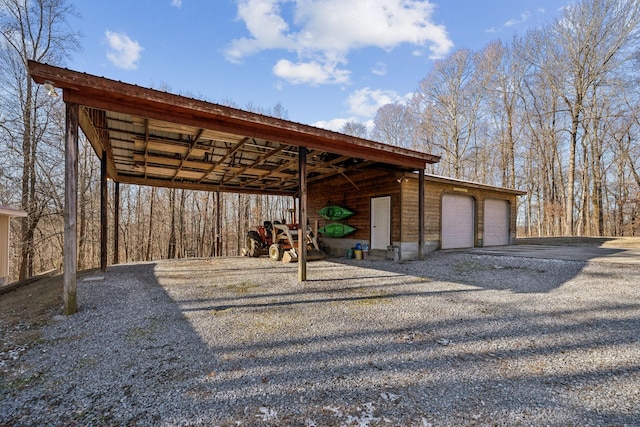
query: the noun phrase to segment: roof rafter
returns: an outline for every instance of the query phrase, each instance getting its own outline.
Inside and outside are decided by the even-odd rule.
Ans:
[[[188,158],[194,149],[197,145],[204,131],[204,129],[200,128],[195,136],[194,136],[190,146],[185,154],[182,159],[179,166],[178,166],[173,178],[171,179],[174,180],[178,175],[183,167],[185,162]]]
[[[221,185],[241,175],[247,171],[254,168],[262,163],[271,157],[282,151],[286,147],[282,144],[280,147],[272,151],[261,156],[255,161],[252,164],[245,167],[228,178],[221,180]]]
[[[201,183],[216,167],[220,165],[229,157],[238,151],[250,138],[244,138],[239,142],[229,149],[228,149],[227,153],[223,155],[220,159],[211,166],[209,170],[204,173],[198,182]]]

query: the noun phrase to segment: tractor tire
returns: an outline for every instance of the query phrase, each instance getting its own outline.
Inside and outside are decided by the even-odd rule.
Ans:
[[[278,244],[272,244],[269,248],[269,256],[272,260],[277,261],[283,260],[282,259],[283,255],[283,251]]]
[[[246,239],[246,252],[248,256],[253,257],[259,257],[260,255],[259,246],[260,248],[260,243],[256,240],[249,236]]]

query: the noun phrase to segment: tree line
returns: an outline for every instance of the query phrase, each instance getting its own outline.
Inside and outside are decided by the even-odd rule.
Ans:
[[[519,224],[526,235],[554,236],[559,235],[612,236],[637,235],[640,231],[640,175],[640,93],[638,89],[638,71],[640,63],[640,2],[623,0],[585,0],[566,7],[561,17],[551,24],[505,41],[496,40],[477,52],[462,48],[435,63],[409,102],[386,105],[378,110],[370,137],[385,142],[442,155],[441,162],[430,166],[431,173],[528,191],[521,199]],[[366,134],[367,128],[350,122],[344,130]]]
[[[372,128],[354,120],[342,127],[342,132],[442,156],[440,163],[429,166],[429,173],[528,191],[519,201],[519,234],[533,236],[577,235],[600,236],[638,235],[640,207],[640,95],[638,87],[640,3],[632,0],[583,0],[566,7],[561,17],[544,27],[490,43],[478,52],[462,48],[435,62],[408,102],[387,104],[378,110]],[[14,222],[12,277],[17,280],[62,265],[64,113],[61,102],[52,99],[28,77],[26,66],[28,59],[60,65],[79,49],[81,37],[68,23],[76,12],[68,0],[0,0],[0,205],[18,206],[29,213],[26,219]],[[120,189],[119,262],[138,261],[188,256],[212,256],[218,248],[223,255],[236,255],[244,245],[246,231],[264,219],[285,219],[294,202],[290,197],[220,194],[220,203],[212,193],[122,185]],[[99,192],[100,164],[89,143],[80,140],[78,225],[80,269],[99,265]],[[250,105],[245,108],[285,119],[288,111],[279,103],[265,110]],[[219,217],[222,236],[218,236],[215,219]],[[112,220],[115,208],[111,197],[109,215]]]

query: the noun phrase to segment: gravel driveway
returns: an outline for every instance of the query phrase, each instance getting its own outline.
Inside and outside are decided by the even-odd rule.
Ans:
[[[274,263],[268,259],[228,258],[171,261],[110,267],[103,280],[79,282],[80,313],[68,318],[58,316],[45,328],[42,339],[1,359],[0,425],[206,425],[379,426],[510,425],[640,425],[640,266],[548,260],[454,252],[430,254],[425,262],[332,260],[309,263],[308,282],[297,284],[297,264]]]

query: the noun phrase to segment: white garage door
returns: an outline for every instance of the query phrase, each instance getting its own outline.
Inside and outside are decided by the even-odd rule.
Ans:
[[[506,200],[486,199],[484,203],[484,230],[483,245],[488,246],[509,245],[509,204]]]
[[[473,199],[469,196],[453,194],[446,194],[442,196],[441,245],[442,249],[461,248],[474,247],[474,207]]]

